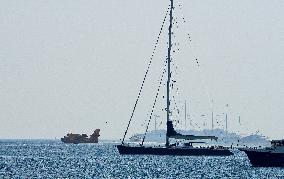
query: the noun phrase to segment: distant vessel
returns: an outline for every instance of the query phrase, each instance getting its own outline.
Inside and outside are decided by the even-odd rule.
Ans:
[[[249,144],[251,145],[255,144],[255,146],[260,145],[269,146],[270,143],[268,137],[265,136],[257,133],[256,134],[252,134],[241,138],[240,141],[245,144]]]
[[[98,137],[100,136],[99,131],[100,133],[100,129],[96,129],[90,137],[89,138],[87,134],[75,134],[69,133],[65,136],[62,138],[61,139],[62,142],[67,143],[79,144],[80,143],[98,143]]]
[[[252,166],[257,167],[284,167],[284,139],[282,140],[272,140],[271,143],[271,147],[267,147],[262,149],[246,148],[240,149],[240,150],[245,152],[247,155],[249,159]]]
[[[140,134],[135,134],[128,139],[132,142],[140,142],[142,140],[143,136]]]
[[[256,134],[248,136],[244,136],[244,137],[236,133],[232,132],[226,132],[226,130],[222,129],[216,129],[216,128],[212,131],[211,129],[197,130],[192,129],[190,130],[178,130],[177,132],[184,134],[190,134],[200,136],[206,135],[219,137],[217,141],[206,141],[207,146],[208,145],[215,145],[220,146],[218,145],[224,146],[231,147],[249,147],[264,146],[262,147],[270,146],[270,142],[267,137],[266,137],[262,135]],[[147,142],[163,143],[166,137],[166,130],[161,129],[161,130],[154,131],[154,130],[147,132],[146,136]],[[143,138],[143,134],[141,133],[137,133],[133,135],[129,138],[130,143],[131,142],[141,142]]]
[[[168,31],[168,42],[167,59],[164,71],[162,77],[164,74],[164,72],[167,72],[166,93],[166,110],[167,120],[166,124],[167,128],[166,135],[166,141],[165,146],[148,147],[143,145],[148,128],[148,125],[145,134],[143,137],[141,144],[138,146],[130,146],[129,144],[125,144],[124,142],[130,123],[132,119],[142,90],[144,85],[145,79],[147,75],[150,66],[149,65],[144,77],[138,96],[124,135],[122,141],[121,145],[117,145],[118,150],[120,154],[126,154],[151,155],[199,155],[197,156],[203,155],[226,156],[234,154],[228,149],[223,147],[193,147],[192,144],[195,143],[204,143],[202,142],[193,142],[190,140],[208,139],[211,140],[217,140],[217,137],[213,136],[203,136],[187,135],[183,135],[175,131],[173,124],[171,106],[172,95],[169,90],[173,88],[175,82],[172,78],[171,64],[172,58],[171,54],[172,52],[172,37],[173,33],[172,31],[173,21],[173,17],[174,1],[170,0],[169,13],[169,17],[170,21]],[[156,95],[150,116],[149,123],[152,117],[157,98],[159,93],[162,82],[163,77],[159,84],[158,91]],[[170,144],[170,138],[178,140],[189,140],[191,141],[187,142],[182,145],[177,143]]]

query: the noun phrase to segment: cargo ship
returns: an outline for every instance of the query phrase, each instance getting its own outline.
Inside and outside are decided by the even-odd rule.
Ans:
[[[89,138],[87,134],[77,134],[69,133],[65,136],[62,138],[61,139],[62,142],[67,143],[77,144],[82,143],[98,143],[98,137],[100,136],[99,132],[100,134],[100,129],[96,129],[93,133],[94,134],[91,134]]]

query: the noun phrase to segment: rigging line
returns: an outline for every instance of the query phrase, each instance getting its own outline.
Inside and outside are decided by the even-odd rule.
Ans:
[[[164,27],[165,22],[169,13],[170,8],[168,7],[166,14],[164,17],[161,28],[160,29],[157,40],[156,41],[154,49],[153,49],[151,57],[145,74],[143,80],[143,81],[140,88],[138,96],[136,99],[135,104],[130,117],[127,127],[122,140],[122,144],[124,144],[124,141],[129,128],[131,122],[134,115],[134,113],[142,92],[142,90],[144,86],[145,81],[151,65],[152,63],[153,58],[157,48],[157,46],[159,42],[160,37]]]
[[[178,109],[177,100],[178,100],[180,106],[180,100],[181,102],[180,98],[179,87],[178,83],[174,83],[175,85],[176,92],[175,96],[176,95],[178,99],[174,99],[176,109],[177,107]],[[180,45],[179,41],[178,41],[176,36],[174,36],[175,43],[174,43],[175,45],[173,51],[173,52],[177,52],[180,51],[179,43]],[[174,68],[174,73],[176,77],[177,79],[179,75],[178,72],[178,67],[175,62],[176,61],[172,61],[172,64]],[[174,23],[177,31],[179,29],[178,26],[179,26],[178,24],[179,18],[177,17],[173,20],[175,21]],[[184,17],[182,14],[182,19],[184,23],[186,22]],[[179,53],[173,53],[174,56],[178,56]],[[179,3],[179,7],[181,11],[181,6]],[[175,97],[174,95],[173,97]]]
[[[172,95],[172,98],[175,105],[173,111],[176,110],[178,114],[177,116],[179,116],[179,109],[174,95]]]
[[[180,7],[177,9],[177,13],[179,9],[181,13],[182,21],[183,23],[187,23],[188,22],[186,18],[184,16],[182,12],[183,10],[181,2],[178,6]]]
[[[183,23],[185,26],[190,23],[187,22],[189,22],[185,17],[183,14],[184,14],[183,11],[182,5],[181,3],[177,6],[180,8],[177,9],[177,13],[179,9],[181,16],[181,23],[182,21],[181,26],[182,28],[183,24],[182,26]],[[189,33],[187,33],[187,36],[189,37],[185,38],[189,40],[189,44],[192,40],[191,37]],[[178,18],[177,20],[179,20]]]
[[[199,72],[200,76],[201,84],[205,90],[206,92],[206,94],[208,98],[209,103],[211,104],[211,108],[213,109],[213,104],[212,99],[213,101],[212,95],[210,95],[208,85],[207,87],[207,83],[204,82],[203,72],[201,67],[200,66],[200,61],[199,63],[198,59],[196,59],[197,68]]]
[[[179,120],[180,118],[180,113],[179,108],[181,99],[180,101],[179,87],[178,82],[179,81],[173,80],[171,81],[173,81],[172,86],[173,84],[173,89],[175,89],[175,93],[172,96],[174,103],[175,106],[174,107],[173,111],[177,111],[178,114],[176,116]],[[174,73],[173,73],[177,79],[178,77],[178,68],[174,60],[173,61],[174,57],[172,60],[172,64],[174,69]],[[179,105],[177,104],[178,102],[179,104]]]
[[[174,116],[178,118],[179,118],[179,108],[177,104],[177,100],[180,100],[178,84],[177,85],[177,81],[173,80],[173,76],[171,81],[174,82],[171,84],[171,88],[174,89],[175,89],[175,94],[172,95],[173,101],[175,106],[174,107],[172,110],[175,111],[177,111],[178,115]],[[172,59],[171,62],[174,69],[174,73],[171,74],[174,75],[175,75],[177,79],[178,78],[177,65],[175,64],[175,60],[174,60],[175,58],[173,56],[175,56],[178,54],[174,53],[179,51],[179,46],[178,48],[179,42],[178,43],[177,38],[174,34],[173,38],[173,41],[175,41],[172,48],[173,50]],[[175,24],[177,27],[177,18],[173,18],[173,28]],[[179,99],[176,99],[176,95],[177,97]]]
[[[179,86],[177,81],[174,81],[173,86],[174,84],[176,92],[173,96],[176,109],[177,107],[178,109],[177,101],[176,103],[175,95],[176,95],[178,99],[177,99],[180,103],[181,100],[180,99]],[[174,61],[172,61],[172,63],[173,65],[176,78],[178,78],[177,65],[176,66]]]
[[[157,100],[160,90],[160,88],[161,88],[164,76],[165,72],[166,74],[167,61],[166,59],[165,63],[166,62],[164,66],[164,67],[160,80],[157,91],[153,105],[151,111],[148,122],[146,128],[145,135],[144,133],[143,139],[141,145],[142,146],[143,146],[147,132],[148,132],[149,125],[152,118],[155,107]]]
[[[204,81],[203,74],[203,72],[198,61],[198,59],[196,59],[197,68],[200,74],[201,84],[205,89],[207,97],[208,97],[208,100],[211,105],[211,108],[213,108],[212,100],[212,96],[209,92],[209,88],[208,87]],[[188,20],[182,15],[183,24],[184,23],[186,23],[187,25]],[[182,14],[183,14],[182,12],[183,10],[181,2],[179,5],[179,9],[181,13]],[[192,42],[190,34],[187,34],[189,38],[186,39],[189,41],[190,44],[191,40]]]
[[[187,24],[188,21],[185,18],[183,14],[184,14],[183,12],[182,5],[180,4],[175,8],[173,9],[176,15],[174,19],[173,26],[176,29],[173,31],[177,32],[181,30],[179,29],[182,29],[183,26]],[[180,50],[178,49],[177,49],[178,51]],[[189,35],[188,33],[187,35]],[[189,37],[190,39],[190,36]]]
[[[172,89],[176,91],[175,92],[172,96],[171,94],[174,104],[175,105],[173,110],[178,110],[178,104],[177,106],[176,96],[178,96],[179,98],[178,89],[177,85],[173,85],[177,82],[175,81],[176,82],[172,83]]]
[[[177,112],[177,115],[175,116],[179,121],[180,119],[180,113],[179,108],[181,99],[180,101],[180,99],[179,86],[177,80],[172,80],[173,84],[172,82],[172,89],[176,91],[175,92],[172,96],[172,97],[174,104],[174,108],[172,110]],[[172,65],[174,69],[174,71],[173,75],[175,75],[176,78],[178,78],[177,65],[176,65],[174,60],[172,60]],[[173,78],[175,77],[171,77]]]

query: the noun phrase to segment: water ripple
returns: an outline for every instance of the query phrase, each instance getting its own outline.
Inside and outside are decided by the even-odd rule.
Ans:
[[[120,156],[114,144],[110,143],[91,144],[67,145],[55,140],[6,140],[0,142],[0,178],[284,178],[284,168],[252,168],[244,152],[234,151],[235,155],[226,157],[207,157],[203,156],[199,157],[183,156]]]

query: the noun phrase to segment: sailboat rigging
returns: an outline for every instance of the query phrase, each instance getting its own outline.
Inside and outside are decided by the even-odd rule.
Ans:
[[[191,141],[182,146],[179,146],[175,144],[170,144],[170,138],[175,139],[191,140],[206,139],[217,140],[217,137],[213,136],[205,136],[185,135],[178,133],[174,128],[173,124],[173,120],[171,119],[170,100],[171,76],[171,64],[172,58],[171,56],[172,50],[173,18],[174,0],[170,0],[170,5],[168,10],[165,16],[169,15],[168,40],[167,56],[166,65],[166,69],[163,73],[167,72],[166,93],[166,116],[167,121],[166,123],[167,127],[166,138],[165,146],[161,147],[147,147],[143,145],[145,140],[146,132],[143,138],[142,142],[140,146],[132,146],[125,144],[125,138],[128,131],[129,126],[134,114],[135,109],[139,100],[144,84],[147,75],[151,64],[151,59],[148,66],[137,98],[129,121],[121,143],[120,145],[116,145],[120,154],[124,154],[159,155],[212,155],[225,156],[232,155],[231,151],[223,147],[216,148],[212,147],[203,147],[197,148],[192,146],[193,143],[197,143]],[[157,98],[158,93],[157,93],[148,123],[150,122],[153,112]],[[166,18],[165,18],[160,32],[156,44],[157,44],[160,35]],[[161,85],[161,80],[159,85],[158,92]],[[148,129],[148,124],[147,126],[146,133]]]

